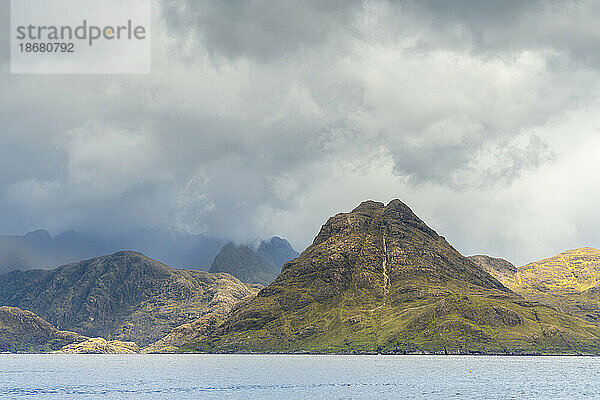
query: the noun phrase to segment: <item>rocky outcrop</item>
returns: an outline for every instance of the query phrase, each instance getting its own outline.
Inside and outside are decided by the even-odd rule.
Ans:
[[[91,338],[85,341],[64,346],[59,350],[54,353],[67,354],[131,354],[140,353],[140,349],[134,342],[108,341],[103,338]]]
[[[185,324],[176,328],[170,333],[156,342],[150,345],[142,351],[145,353],[165,353],[177,351],[180,347],[189,342],[212,334],[217,326],[223,322],[224,316],[220,314],[210,313],[190,323]]]

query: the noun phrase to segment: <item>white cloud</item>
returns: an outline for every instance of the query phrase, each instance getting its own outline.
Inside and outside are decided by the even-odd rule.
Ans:
[[[137,185],[143,185],[160,183],[168,177],[158,166],[162,163],[162,155],[153,138],[148,132],[131,132],[115,126],[101,124],[87,123],[77,128],[66,132],[62,144],[67,153],[66,168],[66,174],[67,184],[70,189],[77,191],[81,190],[94,197],[101,196],[107,198],[124,193]]]

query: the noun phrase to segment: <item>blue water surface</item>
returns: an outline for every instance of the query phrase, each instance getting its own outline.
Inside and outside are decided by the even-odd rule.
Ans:
[[[582,357],[404,356],[233,355],[24,355],[2,354],[0,358],[0,399],[293,399],[557,399],[600,398],[600,357]]]

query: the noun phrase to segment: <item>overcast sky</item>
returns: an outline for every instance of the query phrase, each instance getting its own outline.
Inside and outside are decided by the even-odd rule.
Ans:
[[[13,234],[44,227],[55,235],[65,230],[116,232],[142,226],[154,226],[245,241],[275,235],[287,237],[298,250],[308,245],[329,215],[349,210],[367,198],[385,202],[398,197],[464,254],[484,253],[506,258],[519,265],[566,249],[585,246],[600,247],[600,91],[600,3],[596,1],[406,1],[173,1],[155,2],[152,32],[153,62],[151,75],[10,75],[8,51],[8,0],[0,0],[2,54],[0,58],[0,233]]]

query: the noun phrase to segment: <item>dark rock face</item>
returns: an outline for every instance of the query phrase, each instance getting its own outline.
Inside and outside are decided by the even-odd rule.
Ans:
[[[66,265],[53,270],[14,271],[0,276],[0,304],[18,307],[31,310],[60,329],[72,330],[90,337],[101,337],[135,342],[142,346],[157,340],[178,326],[193,321],[210,312],[223,314],[229,311],[234,303],[251,294],[249,288],[231,275],[174,269],[136,252],[129,251],[83,261],[78,263]]]
[[[14,307],[0,306],[0,352],[41,352],[57,350],[66,345],[81,342],[87,339],[87,337],[71,332],[59,331],[49,323],[38,316],[31,312]]]
[[[311,245],[297,258],[285,264],[277,279],[251,299],[238,304],[221,326],[210,336],[184,346],[184,350],[219,351],[256,351],[373,352],[406,353],[419,352],[448,353],[525,353],[598,352],[600,348],[600,329],[581,320],[549,308],[525,301],[473,262],[462,255],[419,218],[399,199],[386,204],[366,200],[351,212],[336,214],[325,223]]]
[[[256,251],[245,245],[237,245],[233,243],[226,244],[215,258],[210,268],[209,272],[223,272],[228,273],[247,283],[267,285],[273,281],[281,271],[281,269],[284,263],[298,256],[298,254],[291,246],[287,240],[276,237],[262,241],[256,249]]]
[[[260,256],[253,250],[245,245],[238,245],[231,243],[227,243],[221,250],[214,260],[209,271],[214,273],[221,272],[230,274],[243,281],[241,282],[266,285],[273,281],[277,275],[274,268],[267,260]]]

